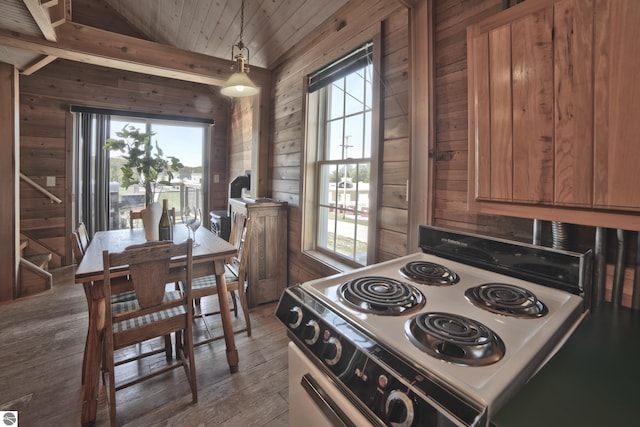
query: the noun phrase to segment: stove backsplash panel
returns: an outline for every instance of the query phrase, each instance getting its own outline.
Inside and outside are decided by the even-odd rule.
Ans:
[[[419,230],[419,243],[423,252],[488,270],[559,289],[587,298],[591,282],[592,256],[591,250],[584,253],[578,253],[475,234],[450,230],[432,226],[420,225]]]

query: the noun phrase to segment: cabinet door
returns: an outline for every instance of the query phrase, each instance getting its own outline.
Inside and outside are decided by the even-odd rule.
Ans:
[[[638,190],[638,175],[640,168],[640,81],[638,77],[640,70],[640,0],[596,0],[594,17],[595,43],[595,153],[594,206],[621,209],[640,208],[640,190]]]
[[[553,8],[549,6],[529,12],[521,17],[505,16],[506,24],[493,26],[484,31],[479,26],[470,31],[468,42],[470,47],[469,70],[473,93],[471,112],[474,116],[475,136],[475,148],[476,198],[483,200],[508,201],[530,203],[553,203],[554,154],[553,113],[553,51],[552,38]]]
[[[553,202],[553,188],[554,178],[553,165],[554,157],[553,98],[553,58],[552,27],[553,23],[552,8],[544,8],[514,21],[511,25],[512,75],[513,95],[513,156],[514,168],[513,201],[548,204]]]
[[[555,106],[554,111],[555,127],[555,168],[554,201],[556,205],[591,207],[593,202],[593,70],[593,0],[563,0],[554,5],[554,90]]]
[[[512,110],[511,57],[510,41],[511,33],[510,25],[506,25],[473,38],[472,43],[474,51],[473,57],[475,62],[473,69],[475,84],[476,150],[476,195],[477,199],[511,201],[513,196],[513,143]]]

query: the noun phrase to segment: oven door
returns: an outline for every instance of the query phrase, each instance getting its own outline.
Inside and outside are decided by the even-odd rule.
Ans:
[[[372,426],[371,422],[341,393],[330,378],[314,365],[294,343],[290,342],[288,348],[289,376],[289,427],[320,427],[343,426]]]

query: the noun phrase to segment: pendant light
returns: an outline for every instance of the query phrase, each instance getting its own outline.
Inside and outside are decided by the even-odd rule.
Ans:
[[[249,58],[249,49],[243,44],[244,12],[244,7],[245,1],[242,0],[241,9],[241,26],[239,42],[232,47],[232,60],[234,63],[231,68],[234,72],[223,86],[220,92],[224,95],[232,97],[241,97],[252,96],[258,93],[258,89],[248,76],[249,68],[247,65]],[[246,57],[242,54],[246,50]],[[239,53],[235,53],[237,47]]]

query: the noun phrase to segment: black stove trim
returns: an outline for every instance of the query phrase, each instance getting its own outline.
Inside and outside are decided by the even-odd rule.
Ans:
[[[363,411],[364,415],[371,419],[372,411],[353,394],[342,382],[337,374],[319,359],[314,346],[307,345],[288,323],[289,305],[296,302],[300,304],[298,307],[305,311],[303,324],[307,322],[309,315],[314,316],[315,320],[322,322],[322,329],[334,330],[343,342],[347,342],[372,363],[382,368],[404,385],[406,389],[422,399],[428,405],[438,405],[452,417],[466,426],[487,426],[487,407],[475,401],[462,392],[446,384],[423,368],[416,365],[399,353],[388,349],[359,325],[345,319],[342,315],[310,293],[299,284],[285,289],[276,308],[276,317],[285,325],[289,338],[308,356],[313,363],[330,376],[338,387],[352,403]],[[340,330],[335,329],[340,325]]]
[[[419,225],[419,242],[422,252],[443,258],[546,286],[562,290],[585,298],[585,310],[588,306],[591,285],[592,251],[590,250],[582,254],[573,252],[532,245],[525,243],[451,230],[433,226]],[[482,245],[492,245],[490,252],[492,261],[474,256],[465,256],[462,251],[456,252],[456,248],[470,247],[476,249]],[[560,278],[546,275],[534,268],[546,265],[552,266],[563,265],[571,273],[569,278]],[[523,262],[529,259],[538,259],[543,260],[538,264]]]

